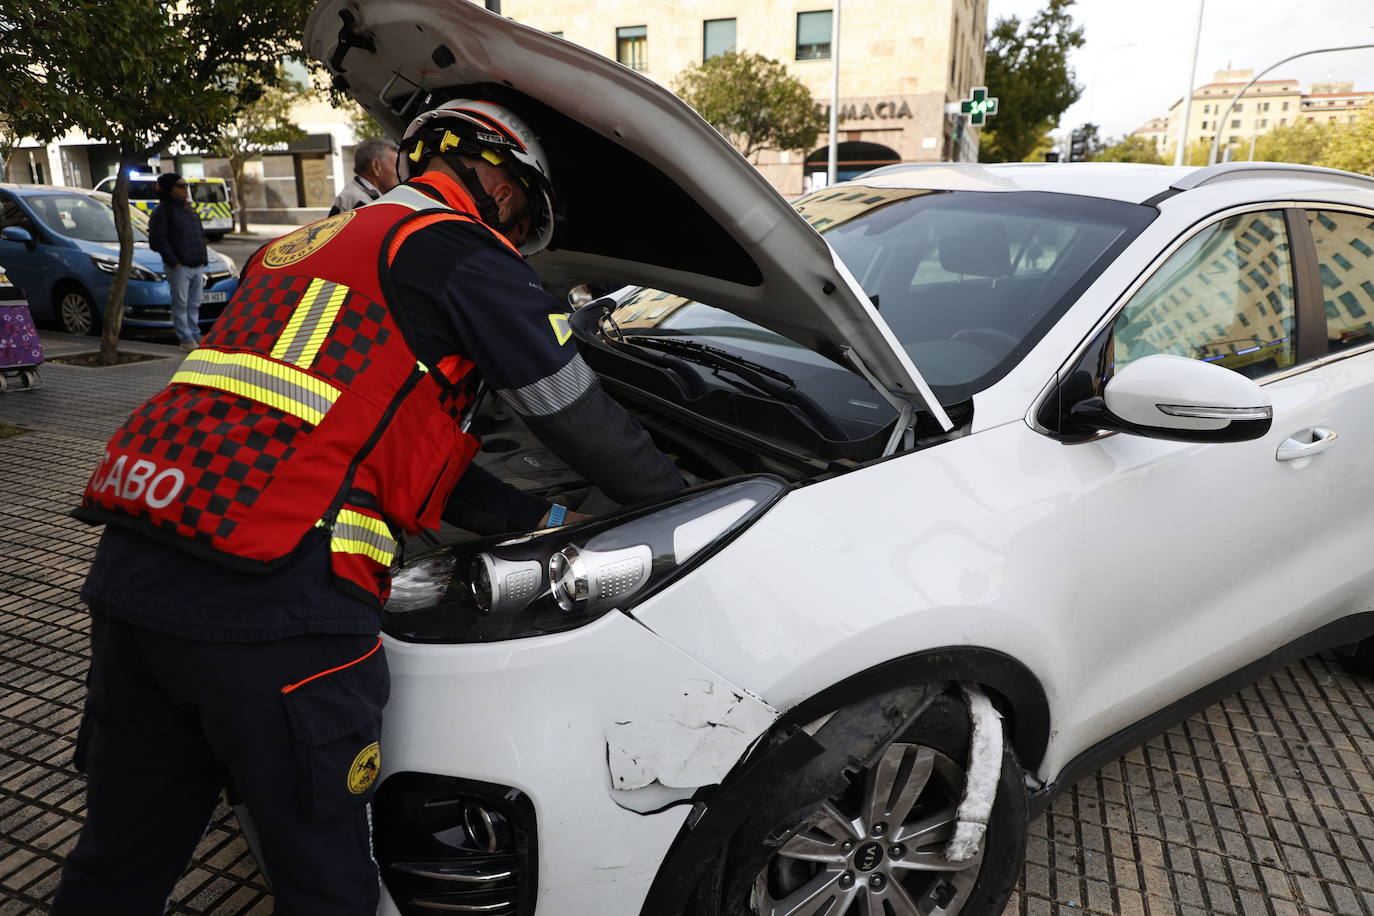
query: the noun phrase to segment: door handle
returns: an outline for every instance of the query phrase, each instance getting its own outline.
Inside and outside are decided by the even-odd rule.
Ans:
[[[1277,450],[1276,459],[1282,461],[1298,459],[1312,456],[1328,449],[1336,443],[1339,434],[1333,429],[1321,427],[1313,427],[1295,433],[1280,444]]]

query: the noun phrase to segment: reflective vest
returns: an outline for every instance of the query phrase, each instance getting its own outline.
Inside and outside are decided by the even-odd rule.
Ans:
[[[263,249],[247,264],[237,292],[199,348],[188,355],[168,386],[138,408],[108,442],[104,457],[88,483],[77,517],[91,522],[126,525],[233,568],[265,572],[286,562],[314,529],[329,539],[333,570],[343,588],[378,603],[386,601],[398,534],[437,528],[448,495],[480,444],[459,427],[476,382],[471,361],[453,355],[432,368],[420,364],[402,331],[404,317],[391,308],[390,264],[403,239],[416,229],[440,220],[463,220],[481,226],[470,199],[454,181],[430,175],[423,180],[440,188],[459,211],[402,184],[371,204],[296,230]]]

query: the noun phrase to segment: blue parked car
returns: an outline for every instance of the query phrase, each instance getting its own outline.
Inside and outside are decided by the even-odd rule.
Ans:
[[[34,318],[77,334],[98,334],[119,253],[110,195],[86,190],[41,185],[0,184],[0,264],[16,285],[25,290]],[[125,293],[124,328],[145,333],[172,332],[169,287],[162,269],[161,257],[148,247],[147,217],[133,209],[135,243],[133,271]],[[210,249],[200,321],[203,328],[213,323],[237,287],[237,269],[231,258]]]

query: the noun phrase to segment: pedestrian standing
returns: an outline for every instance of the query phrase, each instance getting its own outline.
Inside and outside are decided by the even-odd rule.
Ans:
[[[442,516],[483,534],[565,524],[579,516],[468,467],[480,445],[462,423],[483,381],[557,454],[617,502],[632,502],[671,494],[686,486],[679,472],[581,360],[561,308],[524,260],[553,237],[555,205],[548,164],[535,133],[512,111],[487,101],[458,100],[419,116],[405,134],[402,183],[366,207],[344,212],[286,235],[249,258],[233,301],[167,387],[138,408],[110,442],[85,491],[79,518],[107,524],[82,594],[92,611],[91,669],[77,757],[88,779],[86,822],[64,869],[51,912],[56,916],[105,912],[160,914],[226,784],[232,784],[257,826],[278,914],[374,914],[379,898],[378,875],[370,844],[370,801],[380,767],[381,712],[390,692],[379,618],[400,536],[436,528]]]
[[[196,350],[201,335],[199,315],[205,279],[204,269],[208,261],[206,237],[199,217],[190,201],[188,184],[179,174],[165,173],[157,178],[158,204],[149,217],[149,246],[162,257],[171,297],[171,317],[182,351]]]
[[[354,177],[335,198],[329,214],[331,216],[365,205],[396,186],[398,179],[396,164],[397,146],[385,138],[367,138],[360,142],[354,150]]]

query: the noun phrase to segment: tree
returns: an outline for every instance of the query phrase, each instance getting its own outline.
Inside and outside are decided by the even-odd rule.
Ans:
[[[1139,136],[1126,136],[1105,146],[1093,157],[1093,161],[1146,163],[1153,164],[1165,164],[1165,160],[1151,141]]]
[[[347,113],[347,119],[356,141],[371,138],[382,138],[386,136],[381,126],[368,112],[355,102],[348,100],[344,107]]]
[[[805,84],[789,74],[783,64],[757,53],[745,54],[732,51],[715,56],[683,72],[674,82],[673,90],[731,142],[751,162],[763,150],[809,150],[826,124],[826,117],[817,106]]]
[[[1084,44],[1082,27],[1074,28],[1068,9],[1075,0],[1049,0],[1048,6],[1029,21],[1023,33],[1018,16],[999,18],[988,38],[986,54],[986,81],[990,95],[999,98],[998,113],[983,130],[979,155],[981,161],[1020,161],[1027,158],[1045,133],[1057,125],[1060,115],[1080,97],[1083,88],[1074,82],[1074,74],[1068,63],[1069,51]]]
[[[185,0],[181,3],[117,0],[80,4],[78,16],[64,0],[0,0],[0,102],[17,133],[46,143],[74,130],[117,147],[119,162],[112,204],[121,253],[105,308],[100,360],[106,365],[116,362],[125,288],[131,271],[133,238],[128,201],[128,172],[179,139],[208,147],[241,110],[277,80],[279,59],[300,48],[300,36],[312,0]]]
[[[1316,164],[1363,174],[1374,174],[1374,109],[1365,109],[1354,122],[1324,127],[1328,134],[1328,139]]]
[[[291,108],[306,94],[305,87],[281,77],[280,85],[264,87],[256,100],[244,104],[237,119],[222,131],[214,144],[214,151],[228,160],[238,199],[239,228],[241,232],[248,233],[245,167],[249,161],[282,144],[304,138],[306,132],[290,120]]]
[[[1257,160],[1313,165],[1319,161],[1330,137],[1330,133],[1325,127],[1306,122],[1278,127],[1257,139],[1255,145],[1255,156]]]

